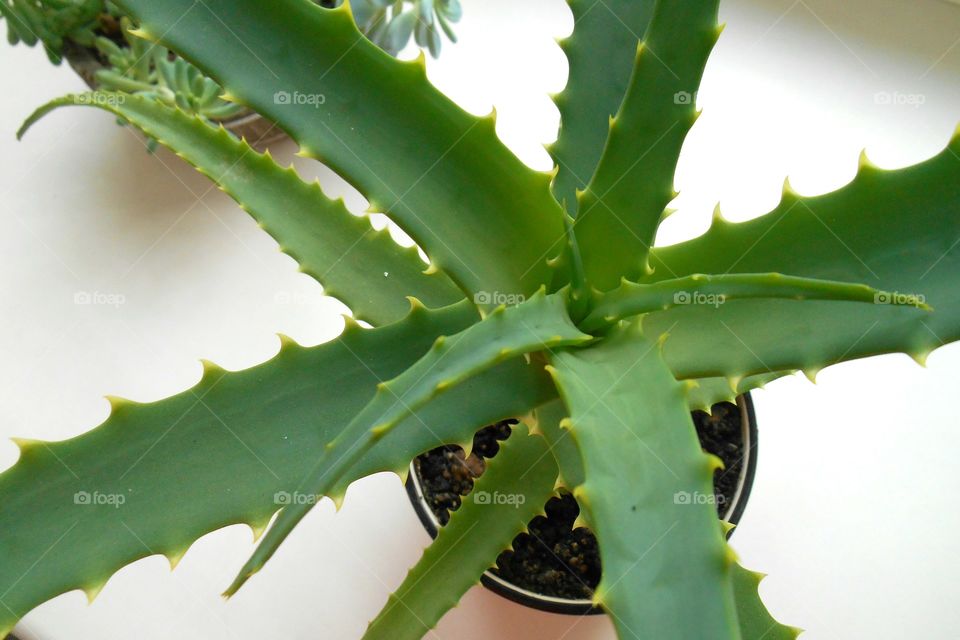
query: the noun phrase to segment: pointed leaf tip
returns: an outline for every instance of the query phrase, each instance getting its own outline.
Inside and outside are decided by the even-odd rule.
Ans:
[[[253,543],[256,543],[262,536],[268,528],[270,520],[268,519],[261,522],[248,522],[245,524],[251,529]]]
[[[715,206],[712,215],[712,223],[716,225],[722,224],[726,222],[725,218],[723,216],[721,208],[721,204],[718,202]]]
[[[409,312],[410,314],[427,311],[426,306],[419,299],[414,296],[406,296],[406,300],[408,301],[410,307]]]
[[[798,193],[792,186],[789,176],[786,176],[784,180],[782,188],[782,198],[785,199],[791,198],[795,198],[800,197]]]
[[[200,360],[203,370],[203,377],[205,378],[209,375],[214,374],[219,375],[225,373],[227,371],[215,363],[209,360],[201,358]]]
[[[117,396],[109,395],[102,396],[107,400],[110,406],[111,410],[111,414],[117,411],[126,405],[130,404],[129,400]]]
[[[92,605],[96,599],[102,591],[106,584],[106,580],[98,585],[87,587],[83,587],[82,590],[86,596],[88,603],[88,605]]]
[[[151,34],[151,33],[141,26],[142,27],[136,28],[128,28],[127,33],[150,42],[157,42],[160,40]]]
[[[739,387],[743,379],[743,375],[737,375],[733,376],[729,376],[727,379],[728,385],[731,391],[736,395],[739,391]]]
[[[179,564],[186,554],[187,550],[185,548],[183,551],[166,554],[164,554],[168,561],[170,568],[171,572],[175,570]]]
[[[281,333],[276,334],[280,342],[280,347],[281,351],[286,349],[295,348],[300,345],[292,338],[285,334]]]

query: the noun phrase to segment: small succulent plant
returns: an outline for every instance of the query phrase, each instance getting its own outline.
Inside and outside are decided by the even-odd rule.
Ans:
[[[439,56],[442,44],[441,30],[451,42],[456,42],[456,36],[451,25],[459,21],[462,15],[462,9],[458,0],[355,0],[350,6],[358,26],[372,41],[394,56],[405,47],[413,36],[418,46],[429,50],[434,58]],[[321,0],[320,5],[329,8],[341,7],[344,0]]]
[[[139,38],[129,18],[124,16],[119,19],[124,40],[122,45],[107,37],[99,36],[94,40],[95,47],[109,62],[110,66],[97,71],[95,77],[99,88],[106,91],[124,92],[154,98],[168,105],[211,121],[222,121],[238,115],[244,111],[243,106],[222,100],[222,87],[184,59],[171,53],[166,47]]]
[[[51,62],[58,65],[62,61],[64,45],[70,41],[82,46],[93,46],[98,18],[104,9],[104,0],[0,0],[0,14],[7,22],[8,41],[12,44],[22,43],[31,46],[41,43]]]
[[[933,349],[960,338],[959,252],[950,252],[960,232],[960,136],[926,162],[898,170],[879,170],[863,156],[855,179],[830,194],[802,197],[785,184],[780,204],[765,216],[734,225],[718,212],[704,235],[666,248],[653,243],[674,197],[673,178],[683,140],[700,115],[692,99],[719,33],[717,0],[605,0],[608,11],[591,11],[595,0],[567,0],[576,18],[574,33],[560,44],[571,65],[568,87],[555,98],[562,120],[551,173],[536,172],[519,161],[495,135],[495,117],[477,118],[454,104],[427,81],[423,58],[408,63],[385,55],[361,34],[347,5],[328,10],[305,0],[207,0],[208,11],[189,11],[196,0],[116,0],[139,25],[138,35],[176,51],[225,88],[225,96],[279,123],[300,146],[300,155],[326,162],[412,237],[429,258],[429,265],[299,176],[173,101],[147,92],[68,96],[40,108],[23,129],[57,106],[91,104],[124,119],[179,154],[228,193],[313,277],[354,311],[338,339],[307,349],[283,337],[278,355],[255,368],[230,373],[208,362],[198,386],[162,401],[141,403],[111,398],[112,414],[97,429],[63,442],[19,441],[20,460],[0,476],[0,633],[40,602],[77,588],[94,597],[117,569],[146,555],[163,554],[175,565],[196,538],[228,524],[247,523],[262,541],[226,593],[233,594],[262,567],[320,496],[341,503],[347,484],[378,471],[406,474],[411,458],[442,444],[469,445],[477,428],[514,417],[521,420],[476,485],[479,490],[514,500],[464,503],[366,631],[366,638],[417,638],[438,622],[557,490],[573,494],[599,543],[603,572],[592,599],[610,615],[620,638],[780,640],[798,635],[772,618],[758,596],[759,575],[740,566],[713,505],[689,496],[710,496],[718,460],[702,452],[689,414],[800,369],[812,379],[825,365],[887,353],[905,353],[922,362]],[[361,23],[389,13],[384,32],[409,30],[391,13],[398,5],[368,1]],[[455,3],[418,2],[417,16],[434,15],[440,27],[459,14]]]
[[[60,65],[67,46],[95,51],[105,63],[94,75],[98,89],[131,93],[157,98],[164,103],[214,122],[228,120],[244,112],[243,106],[222,99],[223,88],[194,66],[162,45],[148,42],[137,36],[133,23],[114,3],[104,0],[0,0],[0,15],[7,20],[8,39],[11,44],[23,43],[31,46],[41,42],[51,61]],[[459,21],[462,12],[458,0],[417,0],[409,1],[359,0],[354,6],[355,15],[362,32],[391,55],[395,55],[407,45],[413,35],[419,47],[428,49],[435,58],[441,51],[441,29],[451,41],[457,40],[450,24]],[[319,4],[332,8],[341,4],[343,0],[321,0]],[[103,33],[108,26],[113,28],[108,36]]]

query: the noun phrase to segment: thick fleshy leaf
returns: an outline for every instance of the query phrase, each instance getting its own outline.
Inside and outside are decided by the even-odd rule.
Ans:
[[[766,384],[782,377],[796,373],[791,371],[781,371],[750,376],[737,380],[733,380],[721,377],[713,378],[703,378],[686,381],[689,387],[687,391],[688,405],[691,410],[701,410],[709,413],[714,405],[721,402],[736,402],[737,396],[758,388],[762,389]]]
[[[191,61],[225,87],[227,97],[245,104],[276,122],[301,145],[301,153],[324,162],[358,188],[370,200],[372,209],[386,213],[427,252],[435,266],[446,271],[467,293],[531,294],[552,277],[546,261],[563,235],[561,210],[549,192],[549,175],[526,168],[496,137],[494,118],[478,118],[463,111],[428,82],[423,61],[403,62],[396,60],[365,39],[355,25],[346,3],[340,9],[325,9],[305,0],[207,0],[120,0],[116,3],[137,18],[142,36],[162,42]]]
[[[565,489],[571,490],[582,484],[584,477],[583,465],[581,455],[574,440],[569,437],[569,432],[560,426],[569,418],[569,413],[562,400],[558,398],[537,408],[530,421],[532,431],[540,434],[546,439],[550,452],[556,460],[560,476],[558,483]]]
[[[402,318],[409,306],[405,296],[415,297],[433,309],[454,303],[463,296],[442,272],[427,276],[415,248],[402,248],[393,241],[386,230],[375,231],[369,221],[350,214],[341,200],[333,201],[324,195],[318,183],[306,184],[292,167],[280,168],[267,153],[262,155],[221,127],[212,126],[195,117],[142,96],[103,92],[94,92],[55,100],[36,111],[25,123],[18,135],[22,136],[35,121],[57,107],[76,105],[96,106],[121,117],[189,162],[235,200],[280,244],[280,249],[298,261],[301,270],[319,281],[327,294],[337,297],[350,306],[357,318],[378,325]]]
[[[732,569],[733,591],[740,631],[742,640],[761,640],[765,638],[775,640],[794,640],[800,631],[778,623],[770,614],[760,599],[758,588],[762,575],[745,569],[736,563]],[[583,460],[574,438],[570,437],[570,433],[559,426],[567,419],[567,410],[562,401],[556,400],[539,407],[535,412],[535,430],[544,436],[557,464],[559,472],[558,484],[569,490],[574,489],[584,483]],[[711,398],[711,403],[734,398],[727,389],[727,395]],[[590,527],[589,512],[583,511],[581,516],[583,523]],[[722,522],[721,529],[726,532],[732,526]],[[686,395],[690,404],[691,389]],[[705,380],[703,387],[710,387]],[[692,391],[703,391],[699,388]]]
[[[476,319],[467,303],[432,313],[419,309],[400,322],[370,331],[352,325],[337,340],[307,349],[284,339],[279,355],[264,364],[240,372],[227,372],[207,363],[202,380],[194,388],[167,399],[146,404],[113,399],[110,418],[94,430],[63,442],[20,441],[21,458],[0,476],[0,591],[4,606],[0,608],[0,638],[31,608],[63,592],[81,588],[92,598],[118,568],[148,555],[163,554],[175,564],[194,540],[208,532],[234,523],[246,523],[259,533],[276,510],[293,499],[297,486],[324,448],[374,395],[376,383],[399,374],[428,350],[435,337],[460,331]],[[474,432],[459,420],[464,412],[488,423],[530,411],[556,393],[548,375],[515,359],[469,381],[419,413],[415,428],[400,428],[384,438],[345,477],[336,491],[342,493],[348,481],[380,471],[405,472],[411,458],[442,443],[463,442]]]
[[[599,162],[609,131],[609,120],[617,111],[622,103],[633,68],[637,46],[647,28],[655,0],[567,0],[574,17],[573,34],[559,43],[569,62],[568,82],[563,92],[553,98],[562,117],[557,141],[547,148],[556,163],[557,174],[552,185],[552,191],[558,202],[564,203],[571,214],[575,216],[578,203],[576,191],[585,189]]]
[[[587,189],[580,195],[576,229],[588,276],[596,288],[607,290],[617,286],[622,276],[634,281],[646,271],[648,253],[667,205],[675,196],[673,179],[682,144],[698,115],[695,105],[696,96],[707,59],[721,31],[717,23],[718,0],[658,0],[642,45],[637,49],[634,70],[621,108],[609,124],[609,136],[597,169]]]
[[[509,548],[514,537],[525,529],[529,521],[543,512],[543,506],[552,494],[557,476],[557,466],[543,438],[529,434],[525,425],[515,427],[509,439],[501,444],[498,455],[487,463],[486,470],[476,482],[471,495],[451,516],[450,522],[439,530],[437,537],[370,625],[364,636],[365,640],[417,640],[433,628],[444,614],[455,606],[464,593],[478,582],[483,572],[493,564],[499,552]]]
[[[679,306],[702,305],[717,307],[732,301],[750,299],[780,299],[800,301],[815,300],[831,300],[874,304],[878,298],[889,297],[892,304],[906,304],[889,292],[881,291],[866,285],[783,275],[778,273],[761,274],[726,274],[712,275],[696,274],[686,277],[641,284],[624,281],[619,288],[602,295],[582,324],[586,331],[599,330],[620,320],[641,314],[662,311]],[[930,310],[926,305],[920,304],[921,309]]]
[[[830,194],[801,198],[787,186],[781,203],[770,214],[742,223],[731,223],[717,215],[709,232],[693,240],[654,250],[651,261],[656,271],[646,282],[702,273],[751,273],[775,271],[804,277],[863,283],[894,292],[877,298],[875,305],[815,301],[755,300],[735,301],[716,308],[708,305],[690,305],[647,316],[643,325],[651,336],[670,331],[663,356],[679,378],[722,376],[735,379],[755,373],[802,368],[811,378],[823,367],[846,360],[901,351],[922,362],[933,349],[960,338],[960,298],[955,294],[960,268],[960,160],[960,140],[955,136],[947,149],[925,162],[900,170],[881,170],[863,159],[854,181]],[[929,304],[932,313],[912,307]]]
[[[598,539],[604,572],[593,597],[610,615],[620,638],[647,638],[687,640],[691,638],[739,638],[732,584],[733,552],[726,546],[713,505],[699,496],[713,496],[712,474],[720,462],[702,453],[687,405],[684,386],[676,381],[661,358],[657,344],[646,340],[634,326],[627,326],[594,347],[559,352],[551,358],[553,377],[571,416],[566,426],[583,457],[584,481],[573,492]]]
[[[799,629],[781,624],[773,618],[760,599],[758,589],[764,575],[747,570],[736,563],[733,568],[733,583],[741,636],[742,640],[795,640],[801,632]]]
[[[437,338],[431,350],[395,378],[377,385],[377,392],[367,405],[358,413],[318,459],[299,487],[305,494],[318,496],[331,495],[331,489],[351,467],[358,463],[375,444],[393,431],[405,420],[411,425],[421,409],[466,381],[503,362],[531,353],[560,347],[585,344],[594,338],[579,331],[567,315],[565,297],[561,294],[546,296],[542,290],[531,298],[513,307],[499,307],[482,321],[458,333]],[[263,540],[227,591],[227,595],[233,594],[266,563],[289,533],[312,508],[313,501],[308,500],[284,507]],[[461,411],[457,423],[469,428],[478,429],[487,423]],[[531,368],[539,368],[539,363],[531,362]]]

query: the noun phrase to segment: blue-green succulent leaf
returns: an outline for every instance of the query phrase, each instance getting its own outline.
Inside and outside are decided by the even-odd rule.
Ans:
[[[566,427],[582,456],[584,481],[572,491],[597,537],[603,566],[602,578],[595,591],[593,600],[608,612],[620,638],[655,638],[662,640],[700,638],[739,638],[732,586],[733,554],[724,540],[713,503],[713,474],[720,461],[703,453],[689,413],[684,386],[675,380],[660,355],[657,343],[645,339],[634,325],[624,326],[606,340],[587,348],[561,351],[552,356],[552,374],[571,417]]]

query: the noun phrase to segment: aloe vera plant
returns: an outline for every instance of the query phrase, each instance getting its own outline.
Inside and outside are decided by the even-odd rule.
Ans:
[[[684,138],[699,114],[691,100],[720,31],[717,0],[605,0],[610,11],[590,11],[592,0],[567,0],[578,22],[562,46],[570,62],[569,85],[556,99],[562,118],[552,173],[533,172],[497,139],[494,117],[470,116],[428,83],[423,60],[400,62],[363,37],[348,5],[325,9],[307,0],[220,0],[196,12],[194,0],[116,0],[139,25],[137,36],[166,45],[225,88],[224,99],[259,111],[288,131],[304,156],[326,162],[411,236],[429,257],[429,265],[288,169],[200,118],[153,96],[103,92],[57,99],[31,115],[20,134],[51,109],[82,103],[110,111],[176,152],[233,197],[312,276],[373,329],[350,322],[339,339],[308,349],[285,338],[278,356],[252,369],[229,373],[208,362],[199,385],[165,400],[145,404],[115,399],[106,423],[64,442],[19,441],[21,460],[0,476],[0,633],[42,601],[76,588],[93,598],[117,569],[146,555],[163,554],[175,565],[196,538],[227,524],[247,523],[262,541],[225,593],[233,594],[258,572],[321,495],[341,503],[348,483],[380,470],[405,475],[411,458],[440,444],[464,444],[485,424],[518,416],[524,420],[479,481],[484,491],[525,496],[516,509],[469,504],[457,512],[367,630],[367,638],[418,638],[431,629],[557,490],[572,493],[599,542],[604,572],[592,599],[610,615],[620,638],[794,638],[799,631],[775,621],[758,597],[759,575],[740,566],[711,504],[676,500],[677,494],[710,494],[718,460],[702,452],[689,414],[793,371],[816,372],[839,361],[902,352],[922,362],[933,349],[960,337],[960,299],[952,292],[960,258],[950,244],[960,231],[960,138],[954,137],[940,154],[915,166],[888,172],[862,158],[857,176],[845,187],[821,196],[801,197],[785,185],[781,203],[767,215],[734,225],[718,212],[704,235],[666,248],[653,245],[673,197],[673,175]],[[245,473],[250,449],[283,475],[266,478]],[[89,491],[131,499],[72,508]],[[277,101],[280,92],[326,97],[324,101]],[[305,497],[278,503],[275,495]]]

